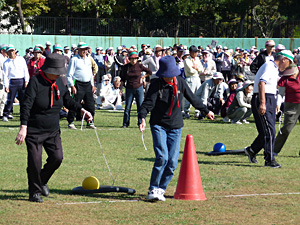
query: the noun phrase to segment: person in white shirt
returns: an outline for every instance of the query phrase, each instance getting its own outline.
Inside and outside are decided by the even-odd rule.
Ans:
[[[120,88],[121,84],[121,79],[118,75],[114,78],[113,85],[107,85],[102,88],[100,94],[101,101],[102,103],[102,107],[100,107],[100,109],[111,110],[123,110],[122,105],[122,92]]]
[[[88,45],[83,42],[79,42],[78,47],[77,45],[78,50],[78,54],[72,57],[68,66],[67,73],[67,81],[68,85],[71,89],[71,93],[74,97],[75,101],[80,103],[84,100],[84,108],[91,113],[94,119],[95,110],[93,94],[96,90],[94,86],[94,82],[92,70],[92,63],[89,57],[87,57],[87,53]],[[75,130],[76,128],[73,122],[74,121],[75,113],[74,111],[70,110],[67,119],[69,124],[67,128]],[[96,129],[93,122],[87,120],[87,128]]]
[[[184,69],[186,80],[185,80],[193,93],[195,94],[199,88],[201,84],[199,74],[203,72],[204,70],[202,63],[200,61],[199,57],[197,57],[198,53],[198,49],[196,46],[192,45],[189,49],[190,55],[184,61]],[[190,102],[186,100],[185,99],[184,110],[185,114],[185,118],[189,119],[190,117],[190,113],[189,115],[190,109]],[[200,113],[198,112],[200,111],[195,109],[195,118],[198,118]]]
[[[3,64],[3,77],[5,92],[8,93],[7,100],[3,113],[2,121],[7,122],[13,107],[14,100],[18,93],[18,98],[21,106],[23,101],[23,97],[25,92],[25,88],[26,88],[29,81],[29,75],[27,66],[24,58],[16,55],[16,48],[12,45],[7,45],[6,51],[9,57]]]
[[[251,105],[253,114],[258,132],[258,135],[251,145],[245,148],[244,150],[249,159],[250,163],[257,163],[256,156],[263,147],[264,151],[265,167],[278,168],[282,166],[276,162],[274,156],[274,147],[276,131],[275,127],[276,107],[277,106],[275,97],[277,90],[277,83],[279,76],[279,71],[284,71],[293,61],[294,57],[291,51],[287,50],[283,50],[274,56],[274,61],[270,60],[265,62],[259,69],[256,75],[254,84],[253,95],[251,102]]]
[[[3,81],[3,63],[6,61],[7,57],[6,49],[7,45],[6,44],[2,44],[1,46],[0,44],[0,117],[3,117],[3,112],[5,104],[7,97],[7,93],[5,91]]]
[[[203,60],[202,58],[201,62],[204,68],[204,70],[201,74],[200,72],[200,78],[202,83],[206,81],[207,80],[211,79],[214,73],[217,72],[216,65],[215,61],[212,58],[212,54],[208,51],[206,50],[202,52],[203,56]]]

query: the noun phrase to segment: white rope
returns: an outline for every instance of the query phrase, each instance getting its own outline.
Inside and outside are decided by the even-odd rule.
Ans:
[[[97,133],[97,129],[94,129],[95,131],[96,136],[100,147],[102,152],[103,157],[105,161],[107,167],[111,178],[113,182],[112,185],[113,186],[115,182],[117,175],[114,179],[113,177],[109,166],[107,160],[105,156],[104,151],[101,144],[99,137]],[[81,130],[82,132],[83,128],[83,124],[85,116],[87,112],[88,111],[85,111],[82,119]]]
[[[142,141],[145,149],[147,152],[147,148],[144,141],[143,132],[142,133]]]
[[[279,120],[279,133],[282,134],[281,130],[282,116],[282,111],[278,112],[280,113]]]

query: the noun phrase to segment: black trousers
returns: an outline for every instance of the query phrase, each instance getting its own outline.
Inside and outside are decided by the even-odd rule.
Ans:
[[[49,180],[55,171],[61,165],[63,158],[63,152],[60,134],[60,129],[53,132],[40,133],[36,133],[32,134],[28,133],[25,140],[26,141],[28,156],[27,162],[28,164],[27,170],[28,180],[29,194],[32,195],[36,193],[41,193],[42,189],[41,188],[42,185],[47,184]],[[48,156],[46,163],[42,168],[42,148],[43,146]]]
[[[83,102],[81,101],[83,100],[84,101],[83,108],[90,112],[94,118],[95,110],[95,105],[93,95],[92,86],[90,82],[85,82],[75,81],[75,87],[77,91],[77,93],[74,97],[74,100],[79,103]],[[69,124],[73,122],[76,112],[71,110],[68,113],[67,120]]]
[[[274,150],[276,130],[275,128],[276,102],[275,95],[271,94],[265,94],[266,108],[266,112],[263,116],[258,113],[258,110],[260,103],[258,94],[254,94],[251,101],[252,110],[256,125],[258,133],[258,135],[252,144],[251,147],[256,155],[263,147],[264,149],[264,157],[265,161],[270,161],[274,160]]]

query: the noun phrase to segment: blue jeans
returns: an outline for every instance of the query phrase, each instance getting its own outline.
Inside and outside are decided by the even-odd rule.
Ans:
[[[164,190],[166,189],[172,178],[175,170],[177,166],[180,149],[180,144],[181,138],[182,128],[176,129],[165,129],[164,127],[157,125],[151,125],[151,131],[153,139],[153,144],[154,150],[156,157],[154,165],[152,171],[149,190],[156,188],[160,188]]]
[[[142,85],[141,87],[140,87],[136,89],[130,89],[126,88],[126,103],[124,113],[123,122],[123,126],[127,126],[127,128],[130,124],[130,114],[132,103],[135,96],[137,106],[137,110],[138,116],[142,102],[144,101],[144,90]],[[139,118],[138,124],[142,123],[141,122]]]

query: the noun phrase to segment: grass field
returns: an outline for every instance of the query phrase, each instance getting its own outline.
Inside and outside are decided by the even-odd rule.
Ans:
[[[250,144],[257,134],[254,122],[250,119],[251,124],[233,125],[229,123],[224,124],[218,116],[213,123],[206,120],[200,121],[193,119],[185,120],[181,144],[180,161],[174,177],[166,191],[167,202],[150,203],[145,201],[151,171],[154,160],[154,153],[152,149],[152,139],[148,124],[144,137],[148,152],[144,149],[140,132],[137,127],[136,112],[132,112],[131,125],[128,129],[121,129],[123,112],[96,111],[95,123],[102,146],[113,176],[117,178],[114,185],[128,187],[136,189],[136,195],[127,195],[119,193],[98,194],[81,196],[72,194],[70,189],[81,185],[82,180],[88,176],[96,176],[102,185],[111,185],[112,181],[107,168],[94,131],[90,130],[68,130],[66,120],[61,120],[62,139],[64,150],[64,160],[61,166],[48,183],[51,192],[49,197],[44,199],[44,204],[28,203],[26,164],[26,146],[17,146],[14,142],[19,126],[19,116],[14,113],[14,119],[8,123],[0,122],[1,141],[0,160],[0,224],[300,224],[300,198],[299,139],[300,127],[298,123],[289,138],[282,152],[277,159],[282,165],[281,169],[264,168],[263,152],[257,156],[258,164],[249,164],[247,156],[241,155],[207,156],[207,152],[211,151],[215,143],[223,142],[228,150],[240,149]],[[172,198],[176,189],[186,135],[192,134],[194,139],[206,201],[188,201],[176,200]],[[76,122],[77,127],[80,128],[80,122]],[[43,160],[47,159],[45,153]]]

